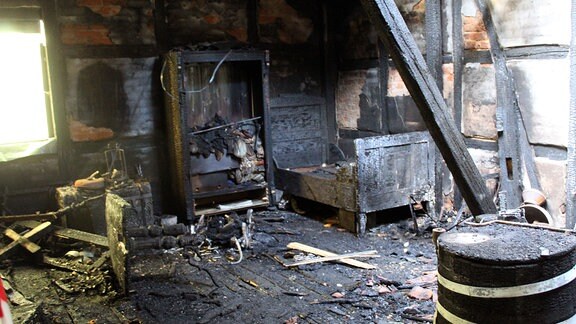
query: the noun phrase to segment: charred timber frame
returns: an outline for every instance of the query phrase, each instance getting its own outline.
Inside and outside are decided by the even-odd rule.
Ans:
[[[440,91],[443,92],[443,45],[442,22],[442,0],[427,0],[425,8],[425,25],[426,35],[425,44],[426,60],[429,70],[436,82]],[[436,186],[435,189],[435,198],[438,203],[436,205],[436,212],[439,214],[443,205],[444,194],[443,189],[445,181],[451,181],[447,177],[447,171],[446,166],[440,154],[436,154],[435,167]]]
[[[423,58],[394,1],[390,0],[361,0],[362,5],[384,44],[388,47],[391,57],[419,110],[432,136],[456,182],[471,212],[475,215],[497,212],[489,192],[466,146],[463,138],[456,126],[448,108],[436,83],[429,71]]]
[[[453,80],[453,114],[456,125],[459,130],[462,131],[463,91],[463,73],[465,53],[464,48],[463,29],[462,6],[462,0],[452,0],[452,44]],[[454,205],[457,210],[461,209],[462,201],[462,196],[458,188],[455,188],[454,193]],[[466,142],[467,147],[471,147],[470,143]]]
[[[566,228],[576,228],[576,143],[576,0],[571,0],[571,40],[569,56],[570,56],[570,97],[569,130],[567,153],[567,168],[566,191]]]
[[[513,77],[507,65],[506,54],[501,46],[492,17],[490,5],[484,0],[475,0],[482,15],[489,39],[490,45],[490,51],[496,74],[497,100],[497,121],[496,126],[498,133],[498,141],[500,165],[500,178],[501,188],[506,191],[506,198],[509,206],[502,206],[506,208],[516,208],[522,203],[523,175],[522,165],[525,165],[526,175],[529,182],[526,187],[540,189],[534,158],[534,152],[529,142],[516,94]]]

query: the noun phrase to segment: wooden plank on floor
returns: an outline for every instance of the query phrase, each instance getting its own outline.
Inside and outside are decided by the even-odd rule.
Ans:
[[[324,250],[312,247],[301,243],[296,242],[292,242],[287,245],[288,248],[302,251],[315,254],[317,255],[326,257],[331,256],[337,256],[337,254]],[[373,265],[355,260],[351,259],[341,259],[337,261],[343,263],[364,269],[376,269],[377,267]]]
[[[10,238],[14,241],[17,242],[29,251],[29,252],[34,253],[35,253],[42,248],[41,247],[18,233],[13,230],[9,228],[7,228],[4,232],[5,235]]]
[[[61,238],[69,239],[73,239],[100,246],[108,248],[109,246],[107,237],[74,229],[69,228],[65,228],[57,226],[54,227],[53,235],[57,236]],[[34,221],[22,221],[17,224],[30,228],[37,226],[38,222]]]
[[[44,234],[50,230],[52,226],[52,222],[45,222],[38,225],[33,228],[28,232],[23,235],[23,237],[29,240],[35,240],[40,238]],[[8,257],[14,253],[16,247],[20,245],[19,241],[14,241],[4,247],[0,250],[0,258]]]

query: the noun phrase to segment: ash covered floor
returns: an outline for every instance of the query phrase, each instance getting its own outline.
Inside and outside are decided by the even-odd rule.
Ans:
[[[11,305],[17,323],[294,323],[405,323],[432,322],[436,292],[436,258],[429,229],[425,230],[426,217],[419,218],[422,234],[415,235],[412,220],[407,219],[372,227],[362,239],[327,222],[284,211],[261,211],[254,214],[255,224],[252,249],[244,249],[241,263],[231,264],[240,258],[235,247],[220,247],[184,248],[165,250],[147,250],[131,257],[129,278],[128,297],[115,293],[112,271],[103,274],[104,280],[97,285],[90,285],[91,279],[85,275],[32,262],[29,257],[3,263],[1,273],[13,288],[7,292],[12,295],[21,293],[19,305]],[[289,242],[297,242],[339,254],[376,250],[380,257],[356,259],[377,266],[373,271],[334,262],[317,263],[288,268],[281,264],[315,256],[286,247]],[[73,282],[85,284],[82,288],[73,290],[68,289]]]

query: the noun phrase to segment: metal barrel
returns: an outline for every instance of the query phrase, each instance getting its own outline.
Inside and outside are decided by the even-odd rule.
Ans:
[[[484,226],[460,228],[440,235],[438,239],[438,301],[436,307],[435,323],[558,323],[576,321],[576,239],[574,235],[542,228],[532,228],[494,223]]]

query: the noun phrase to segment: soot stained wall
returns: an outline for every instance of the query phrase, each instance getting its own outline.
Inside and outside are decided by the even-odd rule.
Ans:
[[[162,91],[159,82],[162,52],[171,48],[202,44],[226,49],[232,47],[253,47],[270,51],[270,93],[272,98],[296,96],[305,101],[310,99],[326,118],[321,134],[333,128],[343,146],[355,137],[418,130],[424,127],[414,104],[358,2],[345,0],[322,1],[288,0],[207,1],[203,0],[61,0],[45,2],[56,4],[57,41],[63,61],[63,73],[58,77],[62,84],[64,101],[62,108],[65,118],[58,121],[66,130],[68,144],[58,154],[33,157],[0,165],[0,184],[12,191],[7,207],[23,212],[52,209],[50,189],[104,168],[103,152],[109,143],[119,142],[126,150],[130,174],[135,176],[135,165],[141,165],[145,176],[152,180],[157,211],[161,210],[163,181],[162,172],[168,165],[163,159]],[[451,109],[456,109],[454,75],[462,73],[462,111],[454,111],[462,121],[458,126],[470,141],[482,140],[482,147],[471,146],[475,160],[483,174],[498,173],[495,150],[485,148],[486,141],[495,148],[495,129],[496,91],[494,71],[488,52],[490,48],[485,26],[473,0],[464,0],[461,15],[465,63],[462,71],[454,71],[453,61],[452,8],[450,1],[444,1],[442,34],[444,54],[443,79],[444,97]],[[566,61],[562,58],[520,59],[509,61],[529,137],[537,152],[537,163],[544,191],[550,197],[551,211],[562,223],[562,185],[548,180],[562,178],[566,137],[566,124],[567,90]],[[493,18],[505,50],[568,44],[568,28],[559,28],[570,22],[566,1],[514,1],[492,1],[495,9]],[[396,0],[398,5],[421,51],[425,53],[425,0]],[[555,87],[547,89],[541,80],[554,80]],[[66,155],[71,163],[62,165],[62,155]],[[560,153],[551,157],[546,155],[549,149]],[[28,205],[22,201],[36,201]]]

